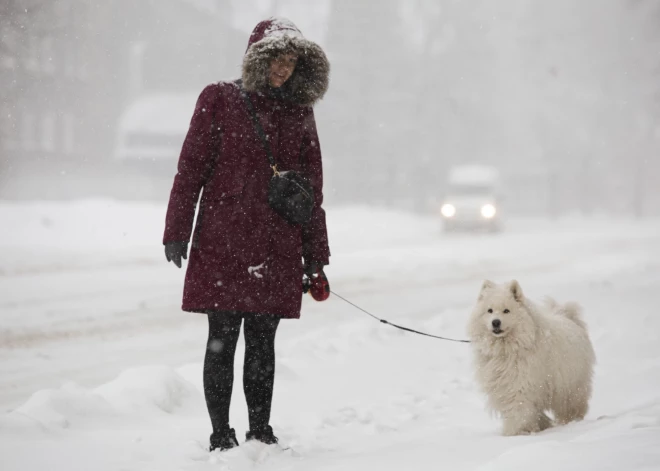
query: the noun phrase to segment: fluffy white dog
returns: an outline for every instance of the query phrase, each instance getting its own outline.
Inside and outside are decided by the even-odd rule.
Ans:
[[[592,391],[592,379],[595,356],[579,306],[573,302],[561,305],[548,298],[543,305],[536,305],[524,297],[518,282],[514,280],[501,286],[485,280],[470,320],[468,329],[476,362],[476,379],[487,396],[490,408],[503,418],[503,435],[515,435],[539,432],[551,426],[552,421],[545,412],[551,410],[558,425],[585,418]]]

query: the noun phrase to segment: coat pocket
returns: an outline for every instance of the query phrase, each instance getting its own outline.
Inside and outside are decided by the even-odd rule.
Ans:
[[[223,239],[227,239],[229,235],[229,229],[235,222],[237,210],[244,187],[244,185],[237,185],[224,189],[216,189],[212,192],[205,192],[201,200],[193,241],[193,246],[208,245],[209,242],[215,245]]]

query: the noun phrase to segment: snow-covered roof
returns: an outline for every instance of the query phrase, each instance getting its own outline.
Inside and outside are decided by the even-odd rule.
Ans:
[[[180,94],[152,94],[141,97],[128,106],[120,118],[119,127],[121,131],[142,132],[185,133],[189,126],[190,120],[193,114],[198,94],[193,92]]]
[[[474,164],[454,167],[449,170],[449,182],[457,184],[491,184],[499,179],[499,173],[497,169],[491,166],[481,165]]]

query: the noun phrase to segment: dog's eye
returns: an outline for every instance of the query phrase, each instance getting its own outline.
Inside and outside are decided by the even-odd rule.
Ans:
[[[506,309],[502,312],[506,314],[510,312],[509,309]]]
[[[493,310],[489,308],[488,311],[488,313],[493,313]]]

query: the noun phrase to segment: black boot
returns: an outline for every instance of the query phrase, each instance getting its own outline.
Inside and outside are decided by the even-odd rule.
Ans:
[[[257,440],[265,444],[269,445],[278,443],[278,438],[274,434],[271,426],[268,426],[255,430],[248,431],[246,434],[246,441]]]
[[[219,433],[213,433],[210,438],[210,451],[217,449],[221,451],[228,450],[235,447],[239,446],[235,433],[234,429],[230,428],[223,432]]]

